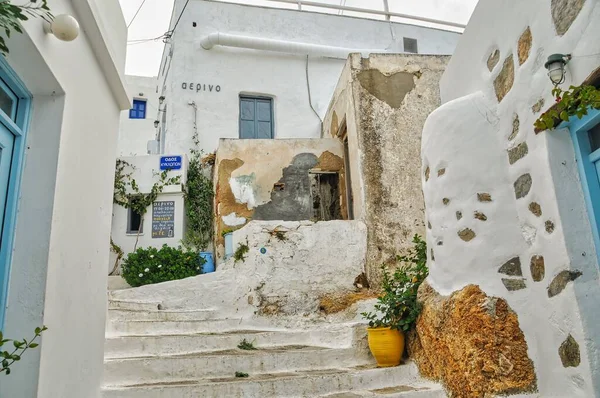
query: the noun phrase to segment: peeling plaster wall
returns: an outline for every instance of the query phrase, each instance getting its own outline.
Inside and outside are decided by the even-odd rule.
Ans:
[[[518,316],[536,372],[540,397],[590,397],[600,395],[600,374],[598,344],[600,325],[596,310],[600,295],[597,258],[581,188],[571,139],[566,128],[534,134],[533,123],[554,101],[544,62],[553,53],[571,53],[575,56],[567,68],[567,79],[562,88],[580,84],[600,63],[597,57],[577,57],[600,52],[599,34],[600,2],[592,0],[543,0],[498,2],[481,0],[441,81],[443,106],[430,115],[423,132],[422,175],[426,206],[427,237],[430,272],[429,283],[439,293],[447,295],[471,284],[478,285],[487,295],[504,298]]]
[[[369,58],[363,58],[358,54],[352,54],[341,75],[324,123],[324,137],[338,137],[343,134],[346,125],[349,150],[349,157],[355,218],[365,221],[369,229],[367,264],[367,276],[376,283],[379,277],[379,268],[382,263],[393,261],[398,253],[411,245],[414,234],[424,235],[424,208],[420,182],[420,143],[422,127],[428,114],[440,105],[438,84],[448,59],[442,56],[371,54]]]
[[[241,140],[229,139],[221,139],[215,163],[215,179],[216,195],[215,199],[216,213],[215,234],[218,257],[222,257],[223,249],[222,231],[238,229],[252,219],[293,221],[310,220],[312,216],[312,204],[310,192],[309,170],[335,171],[343,175],[343,148],[338,139],[324,139]],[[340,188],[341,196],[346,195],[341,177]]]

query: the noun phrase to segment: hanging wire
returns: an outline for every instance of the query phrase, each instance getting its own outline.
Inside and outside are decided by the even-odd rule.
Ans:
[[[127,42],[128,45],[132,45],[146,43],[152,41],[156,41],[162,39],[166,43],[168,39],[172,37],[190,1],[191,0],[187,0],[174,26],[172,29],[157,37],[151,38],[131,40]]]
[[[143,0],[130,22],[128,23],[127,28],[129,28],[135,20],[146,1],[147,0]]]

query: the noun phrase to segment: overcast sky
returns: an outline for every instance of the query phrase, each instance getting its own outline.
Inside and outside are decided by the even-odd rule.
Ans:
[[[466,24],[469,19],[478,0],[388,0],[390,11],[411,15],[420,16]],[[129,29],[129,40],[147,39],[160,36],[168,30],[174,0],[146,0]],[[160,40],[140,43],[133,42],[129,43],[126,69],[126,73],[132,75],[155,76],[158,70],[164,44]],[[379,0],[317,0],[324,3],[339,4],[355,7],[383,9],[383,2]],[[144,0],[120,0],[126,22],[129,23]],[[232,2],[273,6],[278,3],[261,0],[227,0]]]

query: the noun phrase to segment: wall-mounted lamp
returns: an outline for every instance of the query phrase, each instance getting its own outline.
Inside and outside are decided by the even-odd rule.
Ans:
[[[162,105],[164,103],[165,97],[166,96],[160,96],[159,99],[159,104]]]
[[[566,76],[566,72],[565,67],[572,58],[570,54],[553,54],[548,57],[548,59],[545,64],[545,68],[548,69],[548,75],[553,84],[556,86],[564,83]]]
[[[155,120],[154,123],[154,127],[157,128],[158,128],[158,127],[160,123],[158,120]]]
[[[65,41],[72,41],[76,39],[79,35],[80,31],[80,27],[78,22],[73,16],[66,14],[62,14],[54,17],[52,23],[46,23],[44,26],[44,30],[47,34],[51,33],[60,40]]]

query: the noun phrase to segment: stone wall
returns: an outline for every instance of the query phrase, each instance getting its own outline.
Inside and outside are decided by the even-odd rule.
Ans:
[[[313,203],[311,195],[311,182],[309,172],[333,172],[339,175],[340,206],[342,211],[341,217],[346,218],[343,152],[342,145],[337,139],[302,139],[246,140],[221,139],[215,164],[216,210],[215,237],[218,257],[222,257],[223,251],[222,231],[238,229],[251,220],[275,220],[292,221],[311,220],[313,216]]]
[[[421,175],[426,207],[427,237],[430,273],[428,281],[434,293],[450,297],[439,299],[451,302],[461,299],[469,314],[481,314],[481,302],[466,299],[465,292],[503,302],[516,316],[495,319],[502,326],[486,333],[502,339],[504,328],[514,329],[514,336],[524,336],[527,358],[531,359],[540,396],[594,397],[600,385],[597,342],[600,335],[600,323],[594,309],[600,298],[597,257],[581,187],[571,139],[566,128],[535,134],[533,123],[554,101],[544,62],[553,53],[572,53],[574,57],[567,67],[567,79],[563,87],[581,84],[600,63],[583,55],[600,53],[600,44],[590,38],[600,35],[600,26],[592,22],[600,16],[600,3],[596,1],[546,0],[497,2],[481,0],[441,81],[442,106],[430,115],[423,131]],[[452,363],[455,369],[467,369],[474,358],[501,358],[506,355],[499,346],[488,345],[474,357],[468,356],[461,359],[453,353],[470,345],[468,335],[483,336],[489,321],[455,323],[452,329],[435,329],[445,316],[444,307],[424,298],[425,308],[418,331],[421,338],[432,330],[439,330],[438,340],[428,345],[439,363]],[[524,383],[511,388],[504,374],[484,365],[473,376],[484,384],[476,385],[422,361],[422,371],[441,380],[459,396],[466,391],[474,391],[473,397],[489,393],[530,391],[534,384]],[[531,380],[529,370],[523,380]]]
[[[440,104],[438,85],[448,58],[440,56],[373,54],[368,58],[363,58],[358,54],[352,54],[342,74],[324,122],[324,136],[348,140],[354,215],[356,219],[364,220],[369,229],[368,238],[367,274],[373,283],[378,284],[380,264],[394,261],[398,252],[410,246],[414,234],[423,235],[425,227],[423,221],[424,208],[420,182],[420,143],[422,127],[428,114]]]

